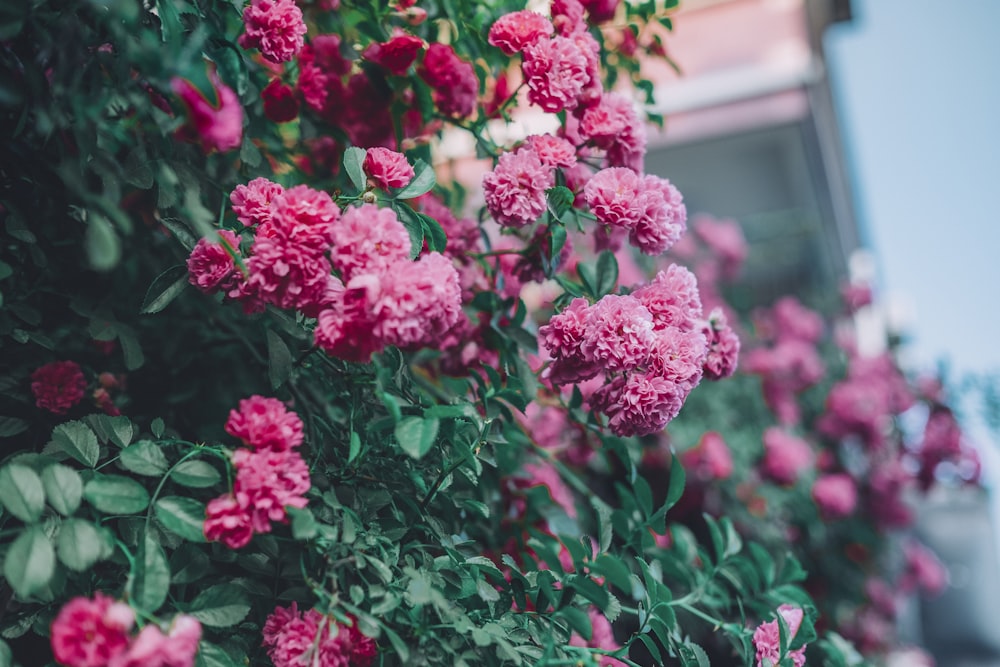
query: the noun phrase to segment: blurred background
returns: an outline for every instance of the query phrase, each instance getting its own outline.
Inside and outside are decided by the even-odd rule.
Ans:
[[[667,47],[681,74],[664,67],[657,75],[659,112],[667,117],[666,130],[651,141],[646,170],[667,177],[683,192],[689,210],[739,220],[750,247],[739,289],[740,309],[768,304],[790,292],[818,309],[834,310],[843,283],[871,285],[875,302],[856,313],[859,349],[874,355],[899,342],[897,356],[904,369],[914,373],[943,372],[970,441],[983,459],[982,490],[945,486],[921,501],[915,533],[936,551],[951,573],[946,592],[906,609],[901,620],[903,638],[927,646],[941,666],[1000,665],[1000,631],[992,621],[1000,610],[1000,584],[996,538],[998,464],[995,397],[989,391],[1000,371],[1000,348],[997,344],[1000,231],[994,200],[1000,168],[1000,83],[995,68],[1000,62],[1000,43],[991,34],[1000,19],[1000,1],[962,0],[947,5],[926,0],[685,0]]]

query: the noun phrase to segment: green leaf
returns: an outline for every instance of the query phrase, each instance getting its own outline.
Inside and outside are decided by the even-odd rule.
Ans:
[[[121,257],[121,242],[110,222],[103,216],[92,211],[88,214],[88,224],[84,243],[91,268],[97,271],[104,272],[109,271],[117,265]]]
[[[241,667],[247,663],[246,658],[238,659],[232,656],[219,646],[203,640],[199,643],[198,652],[196,656],[195,667]]]
[[[612,525],[612,511],[609,505],[596,496],[591,497],[591,504],[597,512],[600,535],[599,542],[599,551],[606,552],[611,543],[613,530]]]
[[[100,414],[88,416],[87,421],[102,443],[110,442],[121,448],[127,447],[131,442],[136,430],[130,419],[124,416],[112,416]]]
[[[242,588],[233,584],[220,584],[209,588],[198,595],[191,604],[188,612],[206,626],[217,628],[223,628],[230,627],[239,623],[247,616],[251,607],[246,591]]]
[[[675,505],[682,495],[685,486],[686,478],[685,472],[681,463],[676,455],[672,455],[672,459],[669,482],[669,487],[664,506],[668,509]]]
[[[186,265],[177,265],[167,269],[154,279],[148,288],[140,310],[141,314],[153,314],[161,311],[183,292],[190,282]]]
[[[298,509],[300,508],[288,507],[287,512],[291,519],[291,524],[292,534],[295,539],[302,540],[307,540],[315,537],[318,531],[318,524],[312,512],[307,508]]]
[[[346,149],[343,159],[343,164],[346,172],[350,180],[358,191],[365,191],[367,184],[367,179],[364,173],[363,165],[366,155],[367,150],[353,146]]]
[[[423,227],[425,240],[427,240],[428,246],[431,251],[442,252],[447,248],[447,235],[438,221],[422,213],[417,213]]]
[[[104,541],[98,529],[90,522],[80,519],[70,518],[63,522],[59,530],[56,546],[59,559],[67,568],[77,572],[82,572],[88,569],[101,558],[104,548]]]
[[[111,515],[121,515],[134,514],[145,510],[148,506],[150,498],[149,494],[143,485],[132,479],[118,475],[107,475],[97,474],[84,485],[84,498],[99,511]]]
[[[9,41],[16,37],[21,31],[30,12],[30,4],[29,0],[6,0],[0,4],[0,41],[5,42]]]
[[[411,243],[410,259],[414,259],[419,255],[422,250],[424,241],[424,225],[419,215],[411,208],[405,204],[394,204],[394,209],[409,235]]]
[[[404,451],[414,459],[420,459],[429,451],[434,442],[438,432],[440,423],[438,419],[427,419],[413,416],[402,419],[395,427],[395,437]]]
[[[581,636],[584,640],[589,641],[592,635],[592,626],[590,618],[588,614],[580,608],[571,606],[567,606],[558,613],[565,620],[572,630]]]
[[[165,431],[165,426],[164,422],[162,418],[156,417],[158,418],[153,419],[150,425],[150,429],[154,437],[161,438]]]
[[[360,452],[361,446],[360,437],[356,431],[351,431],[350,437],[348,459],[348,464],[354,461]]]
[[[144,363],[144,356],[137,337],[133,329],[124,325],[119,324],[116,328],[118,333],[118,338],[122,348],[126,369],[131,371],[140,368]]]
[[[29,428],[28,422],[20,418],[5,416],[0,416],[0,438],[5,437],[11,437],[19,434],[25,431]]]
[[[271,385],[274,390],[280,387],[290,376],[293,362],[292,355],[287,345],[277,333],[269,329],[266,333],[268,353],[268,372]]]
[[[42,481],[38,474],[30,467],[19,464],[10,464],[0,469],[0,501],[9,512],[25,523],[32,523],[38,521],[44,509],[45,499],[45,493]]]
[[[12,652],[8,644],[4,640],[0,639],[0,667],[11,667],[14,665]]]
[[[211,566],[211,561],[204,551],[190,543],[181,544],[172,554],[169,563],[172,574],[172,584],[185,584],[197,581],[207,574]]]
[[[158,499],[154,506],[155,516],[167,530],[190,542],[206,542],[203,530],[205,518],[205,506],[198,501],[191,498],[176,496],[166,496]]]
[[[96,435],[85,423],[78,421],[72,421],[57,426],[52,432],[52,444],[57,450],[65,453],[80,463],[91,468],[95,466],[99,458],[100,450]]]
[[[605,250],[599,256],[597,262],[595,280],[596,296],[600,297],[613,291],[617,283],[619,273],[617,261],[614,255],[611,251]]]
[[[573,204],[575,200],[575,195],[570,189],[564,186],[556,186],[546,191],[548,208],[552,215],[558,220],[562,220],[563,215],[573,208]],[[553,255],[558,255],[558,252],[553,251]]]
[[[123,166],[123,178],[125,182],[141,189],[150,189],[154,184],[154,172],[149,159],[143,147],[140,145],[133,149],[126,157]]]
[[[162,548],[148,533],[142,542],[134,560],[127,584],[127,590],[133,602],[146,611],[155,612],[165,601],[169,592],[170,580],[170,571]]]
[[[402,200],[415,198],[428,192],[436,185],[436,177],[434,169],[424,161],[417,159],[413,168],[415,173],[413,179],[404,187],[396,192],[393,198]]]
[[[4,576],[20,598],[28,598],[46,588],[55,570],[55,554],[52,544],[40,526],[32,526],[20,534],[7,551],[4,559],[3,568]]]
[[[147,440],[141,440],[123,449],[119,456],[119,461],[125,469],[139,475],[159,477],[163,475],[169,467],[167,459],[158,443]]]
[[[691,643],[679,644],[677,648],[678,657],[680,658],[682,667],[710,667],[710,662],[706,653],[699,645]]]
[[[188,460],[175,467],[171,474],[171,479],[181,485],[193,488],[207,488],[216,485],[221,479],[220,473],[206,461],[200,460]]]
[[[73,469],[61,464],[52,464],[42,471],[41,478],[47,500],[50,506],[63,516],[71,516],[78,508],[82,498],[83,482],[79,474]]]

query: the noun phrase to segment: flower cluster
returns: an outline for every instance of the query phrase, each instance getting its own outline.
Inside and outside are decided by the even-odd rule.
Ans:
[[[48,363],[34,370],[31,376],[31,389],[35,399],[36,406],[56,414],[64,414],[82,400],[87,383],[81,368],[76,362],[66,360]]]
[[[610,167],[596,173],[587,183],[584,189],[585,200],[599,223],[628,232],[630,242],[645,254],[660,255],[677,242],[686,229],[686,210],[679,192],[668,180],[652,175],[641,176],[631,169],[624,167]]]
[[[603,375],[605,383],[589,397],[590,407],[606,415],[612,432],[621,436],[649,434],[659,431],[676,416],[688,394],[701,380],[709,351],[708,342],[703,332],[701,305],[694,276],[682,267],[673,264],[667,271],[659,273],[654,280],[625,296],[609,295],[592,305],[582,298],[575,299],[539,331],[540,341],[553,360],[543,376],[556,385],[576,383]]]
[[[461,314],[462,293],[458,272],[450,259],[437,252],[424,253],[415,263],[409,259],[411,243],[408,232],[392,209],[365,204],[342,211],[326,193],[302,185],[286,189],[261,177],[232,191],[231,200],[239,221],[255,235],[248,258],[243,256],[237,235],[227,230],[220,231],[220,240],[201,239],[188,260],[190,282],[206,291],[225,290],[229,297],[242,302],[248,311],[260,310],[265,304],[298,310],[317,319],[315,334],[317,344],[332,355],[361,362],[389,344],[410,349],[425,345],[440,345],[446,332],[456,324]],[[366,156],[364,166],[371,180],[381,187],[403,187],[414,173],[401,154],[374,147]],[[245,273],[237,268],[237,260],[245,264]]]
[[[336,623],[332,618],[323,615],[314,609],[301,613],[294,602],[289,608],[277,607],[268,617],[263,628],[263,644],[275,667],[297,667],[301,665],[320,665],[334,667],[371,667],[377,655],[377,646],[374,640],[362,634],[353,618],[351,623]]]
[[[818,314],[804,307],[793,297],[785,297],[778,301],[771,310],[760,313],[757,320],[759,338],[772,344],[752,350],[746,355],[744,365],[747,371],[762,376],[764,398],[781,423],[788,425],[797,423],[801,417],[796,397],[800,393],[820,380],[826,371],[815,346],[823,334],[824,327],[822,319]]]
[[[298,415],[287,410],[279,400],[256,395],[240,401],[239,409],[231,411],[225,427],[227,432],[243,441],[245,447],[237,450],[232,457],[236,473],[232,493],[218,497],[208,503],[203,531],[209,541],[222,541],[228,548],[237,549],[246,545],[254,534],[271,532],[273,522],[288,523],[286,507],[303,508],[308,503],[304,495],[311,487],[308,466],[296,450],[303,440],[302,423]]]
[[[128,605],[97,592],[93,598],[75,597],[65,604],[52,623],[50,640],[55,660],[66,667],[193,667],[202,631],[200,622],[191,616],[180,615],[173,620],[166,635],[157,623],[148,623],[133,637],[130,632],[135,624],[135,614]]]
[[[302,49],[307,28],[303,20],[302,12],[293,0],[252,0],[243,13],[245,31],[238,39],[239,45],[246,49],[259,48],[263,57],[274,63],[280,63],[292,60]]]
[[[753,634],[753,641],[756,652],[757,667],[777,667],[782,656],[780,634],[780,630],[777,619],[760,624]],[[790,644],[798,632],[804,617],[803,609],[786,604],[779,606],[777,612],[783,620],[788,630],[788,641]],[[788,651],[786,655],[790,658],[794,667],[802,667],[806,660],[805,653],[807,647],[803,646],[795,650]]]
[[[793,484],[803,473],[811,468],[815,459],[812,449],[806,441],[779,427],[771,427],[766,430],[763,436],[764,457],[761,463],[761,470],[764,475],[775,482],[784,485]]]

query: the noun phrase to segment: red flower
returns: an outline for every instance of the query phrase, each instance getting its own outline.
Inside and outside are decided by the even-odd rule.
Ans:
[[[86,385],[86,381],[79,365],[72,361],[58,361],[41,366],[32,373],[31,377],[32,381],[31,388],[36,400],[36,406],[57,414],[64,414],[83,398]]]
[[[386,69],[391,73],[398,76],[405,75],[410,66],[414,63],[420,51],[424,46],[423,40],[418,37],[407,34],[397,29],[391,39],[383,43],[373,43],[366,48],[362,54],[363,58]]]
[[[264,89],[261,94],[264,106],[264,112],[267,118],[277,123],[289,122],[297,117],[299,112],[299,103],[292,88],[278,79],[273,79]]]

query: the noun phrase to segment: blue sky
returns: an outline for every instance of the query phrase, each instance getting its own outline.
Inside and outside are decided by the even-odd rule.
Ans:
[[[1000,106],[1000,0],[958,0],[948,3],[925,0],[853,0],[854,21],[832,28],[827,37],[829,64],[851,166],[858,216],[879,265],[878,294],[913,304],[913,316],[907,330],[911,340],[908,356],[929,369],[939,360],[948,360],[956,373],[1000,370]]]

